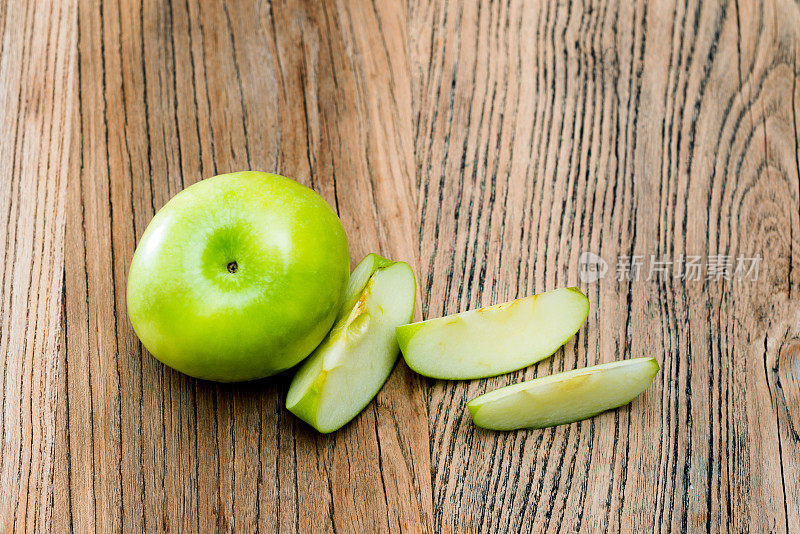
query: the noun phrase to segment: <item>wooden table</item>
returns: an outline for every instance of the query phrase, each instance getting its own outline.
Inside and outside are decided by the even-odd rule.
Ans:
[[[153,1],[11,0],[0,5],[0,251],[0,347],[3,383],[0,530],[7,531],[467,532],[744,531],[800,532],[800,4],[787,0],[760,2],[524,1]],[[154,213],[182,188],[205,177],[242,168],[287,174],[314,188],[338,210],[348,233],[353,261],[373,250],[414,264],[420,289],[417,317],[433,317],[562,286],[580,284],[593,305],[585,326],[563,350],[532,368],[487,380],[460,383],[422,379],[400,362],[383,391],[353,423],[331,436],[319,435],[284,410],[287,375],[249,384],[221,385],[193,380],[164,367],[143,350],[126,316],[126,274],[135,245]],[[652,387],[631,405],[584,422],[541,431],[494,433],[475,429],[464,409],[466,401],[488,389],[561,370],[638,356],[655,356],[663,366]],[[581,254],[590,251],[608,262],[606,276],[594,282]],[[760,258],[758,277],[735,270],[741,258]],[[681,267],[699,261],[697,277]]]

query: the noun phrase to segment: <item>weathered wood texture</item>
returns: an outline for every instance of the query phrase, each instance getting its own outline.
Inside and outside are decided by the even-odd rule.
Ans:
[[[2,371],[2,394],[0,462],[0,531],[48,531],[51,525],[56,431],[55,415],[58,398],[59,333],[61,328],[65,205],[75,64],[75,7],[67,0],[30,3],[0,2],[0,204],[0,367]]]
[[[536,531],[799,531],[800,313],[800,183],[798,153],[800,45],[800,5],[791,2],[674,4],[670,2],[497,2],[493,3],[421,2],[414,9],[412,33],[419,40],[413,68],[418,81],[417,160],[421,180],[420,233],[424,316],[434,316],[577,282],[579,253],[592,250],[610,263],[610,273],[598,283],[584,286],[593,306],[585,328],[560,353],[534,367],[504,377],[470,383],[430,382],[429,397],[435,524],[438,530],[499,532]],[[500,434],[476,430],[464,409],[465,402],[488,389],[559,370],[637,356],[655,356],[663,367],[652,388],[629,406],[585,422],[543,431]],[[682,255],[763,256],[758,282],[682,281],[672,276],[617,282],[615,270],[618,255],[677,259]]]
[[[66,274],[66,380],[70,470],[70,512],[73,525],[96,524],[98,531],[154,531],[172,524],[181,530],[294,531],[399,530],[401,525],[430,529],[432,514],[426,414],[420,380],[401,365],[378,398],[353,424],[331,436],[318,435],[285,411],[286,376],[247,385],[216,385],[190,379],[163,366],[143,351],[124,312],[126,272],[136,243],[155,211],[184,187],[207,176],[246,168],[267,169],[296,178],[320,192],[341,214],[355,260],[373,249],[417,265],[411,91],[403,11],[399,5],[225,2],[86,2],[79,6],[79,122],[68,199]]]
[[[3,381],[0,531],[522,532],[527,531],[800,531],[800,8],[793,2],[540,1],[470,2],[441,0],[308,2],[97,1],[0,3],[0,168],[0,274],[0,347]],[[412,262],[419,276],[421,316],[432,317],[564,285],[581,284],[593,305],[587,324],[563,350],[533,368],[485,381],[448,382],[419,379],[401,363],[377,399],[355,422],[330,437],[316,434],[285,411],[286,375],[247,385],[216,385],[187,378],[159,364],[143,350],[128,322],[124,304],[127,268],[136,243],[155,211],[182,188],[205,177],[247,167],[290,175],[318,191],[340,212],[355,261],[371,250]],[[628,407],[559,429],[498,434],[475,429],[463,407],[467,400],[491,388],[550,372],[635,356],[655,356],[663,365],[653,387]],[[758,281],[655,279],[617,282],[617,256],[669,259],[716,255],[763,257]],[[609,261],[609,273],[600,282],[579,284],[578,257],[587,250]]]

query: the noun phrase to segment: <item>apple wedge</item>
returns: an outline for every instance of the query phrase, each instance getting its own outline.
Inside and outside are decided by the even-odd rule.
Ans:
[[[497,305],[398,327],[396,331],[399,346],[409,367],[423,376],[444,379],[476,379],[507,373],[530,365],[551,355],[574,335],[586,319],[589,308],[589,301],[578,288],[571,287],[548,292]]]
[[[364,289],[372,276],[378,269],[392,264],[393,262],[374,253],[370,253],[359,262],[351,274],[349,280],[341,308],[334,324],[339,322],[351,313],[352,309],[360,298]]]
[[[416,281],[412,270],[407,263],[393,262],[371,253],[356,268],[351,276],[345,299],[347,309],[343,310],[329,334],[298,370],[289,388],[286,404],[289,410],[322,433],[334,432],[355,417],[368,404],[381,388],[394,367],[399,351],[395,335],[395,327],[410,321],[413,314],[416,292]]]
[[[474,399],[467,404],[475,425],[486,429],[503,431],[524,428],[542,428],[575,422],[627,404],[648,388],[659,369],[659,365],[654,358],[638,358],[604,364],[551,375],[512,385],[489,392]]]

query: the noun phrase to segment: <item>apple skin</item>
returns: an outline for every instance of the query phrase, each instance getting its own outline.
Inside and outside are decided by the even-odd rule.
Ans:
[[[538,294],[495,305],[396,327],[396,338],[408,366],[417,373],[432,378],[454,380],[486,378],[512,372],[537,362],[552,355],[574,335],[585,321],[589,312],[589,301],[577,287],[569,287]]]
[[[348,309],[343,309],[328,336],[300,366],[289,388],[286,401],[287,409],[322,433],[329,433],[337,430],[351,421],[369,404],[382,388],[395,366],[399,352],[394,327],[412,320],[416,296],[416,280],[412,269],[407,263],[390,261],[375,254],[369,254],[358,265],[352,274],[347,293],[351,298],[345,298]]]
[[[251,380],[266,377],[296,365],[318,345],[330,329],[344,299],[350,268],[347,238],[338,216],[322,198],[305,186],[282,176],[258,172],[240,172],[216,176],[192,185],[174,197],[156,214],[144,233],[132,259],[127,286],[127,308],[132,325],[147,350],[166,365],[196,378],[227,382]]]
[[[655,358],[646,357],[618,361],[573,370],[546,376],[508,386],[488,392],[470,401],[467,405],[475,425],[490,430],[508,431],[524,428],[542,428],[581,421],[627,404],[649,387],[660,368]]]

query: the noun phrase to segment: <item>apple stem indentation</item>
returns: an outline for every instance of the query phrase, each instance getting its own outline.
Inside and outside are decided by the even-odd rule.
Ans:
[[[235,274],[238,270],[238,265],[236,261],[232,261],[227,264],[227,271],[232,274]]]

